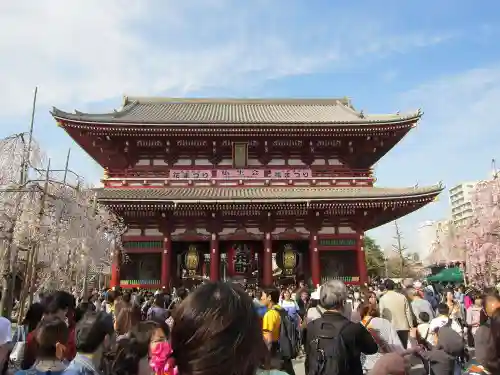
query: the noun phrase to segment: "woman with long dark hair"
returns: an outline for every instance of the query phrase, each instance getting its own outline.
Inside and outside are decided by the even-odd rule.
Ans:
[[[261,323],[254,308],[252,300],[244,290],[238,285],[221,282],[210,282],[200,286],[191,293],[174,311],[174,323],[171,333],[171,344],[173,351],[170,355],[173,369],[171,373],[206,375],[254,375],[263,367],[269,369],[269,352],[264,342]],[[285,374],[277,370],[276,373]]]
[[[121,336],[126,335],[134,330],[137,326],[141,320],[141,311],[139,306],[135,305],[130,305],[130,307],[122,307],[117,315],[115,319],[114,326],[116,334],[120,337]]]
[[[161,332],[165,332],[165,326],[157,322],[148,321],[138,323],[136,327],[127,334],[122,336],[104,353],[102,365],[102,369],[103,375],[149,375],[153,374],[150,364],[150,359],[151,355],[154,350]]]

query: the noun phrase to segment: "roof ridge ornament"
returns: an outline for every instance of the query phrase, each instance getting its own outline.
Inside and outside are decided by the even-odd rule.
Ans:
[[[342,99],[341,103],[345,106],[355,111],[355,109],[350,98],[348,96],[344,96]]]
[[[139,102],[138,100],[128,101],[128,96],[127,99],[127,104],[118,110],[117,109],[113,109],[113,118],[118,118],[125,115],[131,111],[131,109],[135,107]]]

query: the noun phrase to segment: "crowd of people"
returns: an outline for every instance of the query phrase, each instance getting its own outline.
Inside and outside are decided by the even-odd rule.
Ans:
[[[469,373],[499,373],[500,337],[500,302],[497,290],[482,291],[466,288],[462,285],[431,285],[424,282],[407,280],[402,284],[396,284],[392,279],[359,288],[348,287],[339,281],[331,281],[311,293],[302,284],[297,288],[283,288],[275,304],[285,310],[294,322],[299,322],[297,326],[298,335],[305,354],[305,374],[317,375],[329,366],[324,353],[333,349],[337,358],[344,358],[345,373],[353,374],[372,373],[386,373],[386,365],[401,364],[400,373],[405,373],[415,358],[423,362],[425,373],[439,375]],[[266,328],[269,305],[262,307],[260,291],[252,292],[257,310],[264,319],[263,327]],[[383,360],[386,356],[396,356],[403,361]],[[326,373],[337,373],[340,371],[331,369]],[[471,359],[470,350],[474,350],[475,356]],[[336,341],[338,337],[342,338],[342,344]],[[342,350],[349,354],[341,355]]]
[[[375,285],[358,288],[351,287],[334,279],[311,291],[303,284],[279,288],[247,288],[239,284],[220,282],[207,282],[190,291],[181,287],[171,293],[109,290],[93,293],[90,298],[80,299],[63,290],[40,296],[39,301],[31,305],[22,324],[11,334],[9,320],[0,320],[0,368],[6,373],[21,375],[216,375],[260,375],[264,372],[274,375],[295,375],[293,360],[304,355],[304,374],[309,375],[405,374],[411,369],[410,358],[421,358],[427,374],[454,375],[463,371],[472,374],[500,374],[500,300],[498,293],[469,291],[460,286],[453,288],[438,288],[418,282],[407,285],[399,285],[389,279]],[[468,359],[467,348],[475,347],[475,360]]]

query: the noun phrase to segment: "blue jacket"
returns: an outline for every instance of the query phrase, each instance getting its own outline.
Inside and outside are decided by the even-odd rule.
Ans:
[[[268,310],[266,306],[262,305],[260,302],[254,301],[254,306],[258,315],[262,318]]]
[[[84,355],[77,353],[74,359],[70,363],[63,375],[100,375],[99,370],[95,366],[91,359]]]

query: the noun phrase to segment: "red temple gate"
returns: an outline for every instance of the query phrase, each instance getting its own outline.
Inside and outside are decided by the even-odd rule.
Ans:
[[[190,99],[126,98],[120,110],[102,114],[68,113],[55,109],[52,114],[60,126],[105,169],[103,188],[98,190],[99,201],[124,218],[129,230],[123,237],[123,250],[115,252],[112,270],[112,286],[151,288],[167,288],[191,280],[230,278],[255,278],[263,285],[271,285],[278,278],[301,278],[315,285],[332,278],[341,279],[348,283],[365,283],[367,278],[363,239],[364,232],[405,215],[434,200],[443,186],[400,188],[375,188],[372,166],[395,145],[419,120],[421,112],[389,115],[369,115],[355,110],[349,99],[231,99]]]

